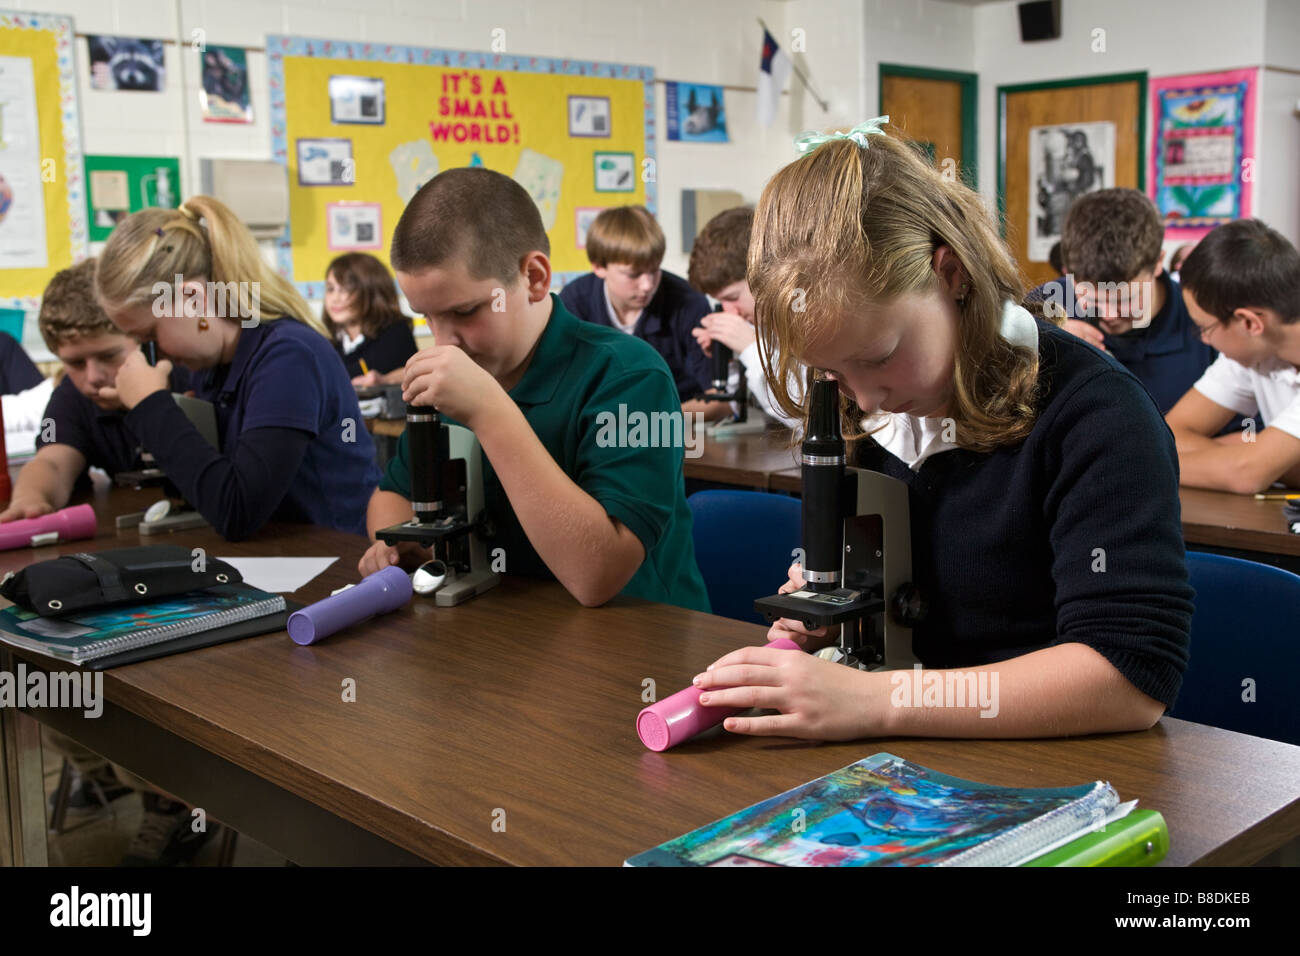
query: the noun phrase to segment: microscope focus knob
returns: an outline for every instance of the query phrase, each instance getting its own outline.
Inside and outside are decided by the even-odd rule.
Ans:
[[[928,602],[924,599],[916,585],[907,581],[896,589],[891,602],[892,615],[895,622],[903,626],[912,627],[926,619],[929,609]]]

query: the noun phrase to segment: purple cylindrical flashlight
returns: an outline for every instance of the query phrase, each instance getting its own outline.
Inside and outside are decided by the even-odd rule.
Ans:
[[[411,599],[413,591],[409,575],[398,566],[390,566],[365,578],[355,586],[294,612],[288,619],[287,630],[293,641],[301,645],[313,644],[343,629],[378,615],[390,612],[404,605]]]

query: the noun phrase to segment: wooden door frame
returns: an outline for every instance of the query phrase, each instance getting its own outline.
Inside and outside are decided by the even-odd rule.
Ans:
[[[960,86],[961,109],[962,148],[960,161],[963,180],[973,188],[978,188],[977,108],[978,100],[978,74],[880,62],[878,66],[878,113],[883,114],[884,79],[890,76],[955,82]]]
[[[997,117],[998,157],[997,198],[999,222],[1002,235],[1006,236],[1006,97],[1015,93],[1134,82],[1138,85],[1137,174],[1137,189],[1145,193],[1148,72],[1099,75],[1030,83],[998,86],[996,100]]]

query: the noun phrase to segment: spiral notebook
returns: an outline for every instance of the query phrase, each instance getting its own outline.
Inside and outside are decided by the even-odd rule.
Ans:
[[[78,665],[160,644],[283,613],[286,609],[285,599],[244,584],[221,585],[159,601],[124,605],[57,618],[45,618],[13,605],[0,611],[0,641]]]
[[[1003,788],[948,776],[887,753],[877,754],[627,859],[626,866],[1017,866],[1124,818],[1136,802],[1121,804],[1112,786],[1101,781],[1067,788]]]

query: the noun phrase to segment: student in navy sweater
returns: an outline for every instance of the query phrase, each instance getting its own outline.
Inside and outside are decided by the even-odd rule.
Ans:
[[[233,541],[254,535],[269,519],[307,523],[364,534],[366,505],[379,477],[373,444],[363,424],[354,390],[321,325],[294,287],[265,263],[252,235],[226,206],[209,196],[188,199],[177,209],[147,209],[133,214],[113,229],[96,271],[96,295],[114,325],[138,341],[156,340],[160,353],[192,370],[195,395],[214,404],[222,449],[212,449],[172,399],[167,386],[171,360],[151,367],[138,349],[118,369],[115,389],[101,389],[101,396],[117,398],[128,411],[124,423],[153,454],[159,467],[222,536]]]
[[[1096,191],[1077,198],[1071,206],[1063,226],[1062,249],[1069,274],[1037,290],[1047,302],[1066,310],[1065,329],[1106,351],[1137,376],[1151,394],[1162,414],[1167,413],[1214,361],[1218,353],[1204,342],[1184,303],[1179,283],[1163,272],[1161,263],[1164,226],[1151,199],[1135,189],[1116,188]]]
[[[1018,272],[977,194],[945,179],[906,141],[885,135],[873,120],[846,136],[833,136],[778,173],[766,186],[756,213],[748,266],[760,333],[779,362],[769,373],[779,403],[794,405],[780,385],[790,364],[800,361],[839,382],[844,395],[856,402],[842,417],[853,464],[899,478],[911,488],[913,579],[929,601],[929,616],[913,630],[913,649],[927,670],[959,669],[997,689],[995,715],[977,706],[902,706],[888,672],[863,672],[797,651],[750,647],[728,654],[695,679],[707,705],[772,708],[780,714],[729,718],[724,726],[735,732],[832,739],[874,736],[1037,737],[1148,729],[1175,700],[1187,659],[1191,604],[1179,518],[1177,459],[1156,405],[1134,376],[1104,353],[1013,304],[1021,290]],[[831,638],[783,619],[770,632],[815,646]],[[783,591],[803,584],[797,564]]]
[[[394,278],[379,259],[365,253],[354,252],[337,256],[328,266],[322,320],[355,386],[372,386],[382,384],[401,384],[407,360],[418,351],[412,329],[412,322],[402,313],[398,302]]]
[[[586,236],[586,250],[594,271],[565,285],[558,296],[567,309],[582,320],[612,327],[647,341],[666,361],[674,377],[683,411],[702,414],[707,419],[718,419],[730,414],[727,402],[706,402],[697,397],[711,388],[712,364],[691,333],[712,310],[705,296],[691,288],[684,279],[660,268],[666,246],[665,235],[652,214],[641,205],[606,209],[595,218]]]

